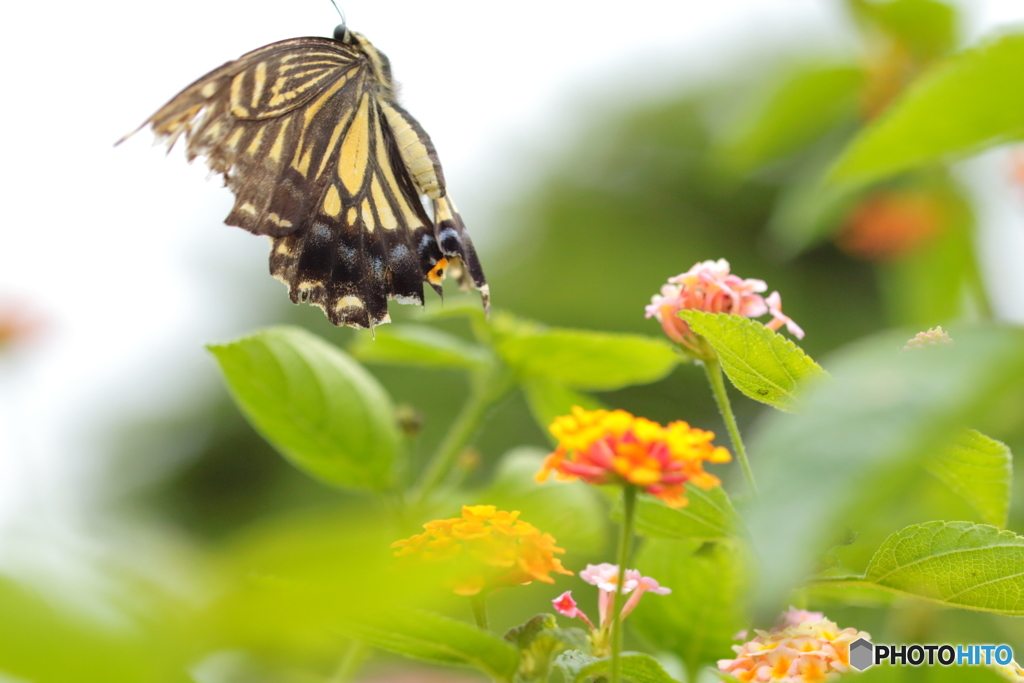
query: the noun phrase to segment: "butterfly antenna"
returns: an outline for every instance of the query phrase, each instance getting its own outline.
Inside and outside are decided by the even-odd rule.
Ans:
[[[331,4],[332,4],[339,15],[342,24],[345,25],[347,24],[345,16],[343,12],[339,7],[335,0],[330,0]]]

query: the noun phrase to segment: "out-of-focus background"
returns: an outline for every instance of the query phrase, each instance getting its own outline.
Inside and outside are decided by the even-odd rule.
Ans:
[[[1024,322],[1024,155],[1007,146],[957,164],[910,173],[850,196],[831,196],[816,183],[844,143],[942,55],[1024,20],[1024,6],[1016,0],[959,0],[927,26],[872,25],[837,0],[767,0],[483,3],[349,0],[342,4],[348,23],[390,56],[404,104],[430,133],[487,271],[495,306],[551,325],[660,334],[642,308],[664,280],[700,260],[727,257],[739,275],[767,280],[808,334],[803,346],[815,357],[879,328],[901,325],[924,327],[969,317]],[[222,224],[232,197],[203,167],[153,147],[147,130],[114,149],[113,143],[202,73],[265,43],[301,35],[330,35],[338,19],[328,0],[281,3],[181,0],[171,6],[152,3],[22,3],[8,10],[0,46],[7,68],[4,254],[0,291],[0,571],[50,610],[62,628],[123,635],[143,610],[132,596],[142,583],[182,603],[201,604],[208,592],[203,559],[273,520],[297,513],[359,505],[290,468],[251,430],[228,399],[205,346],[275,322],[297,323],[344,346],[364,332],[333,329],[318,310],[290,305],[284,287],[267,275],[267,242]],[[465,379],[454,372],[372,368],[397,400],[423,414],[422,453],[439,440],[466,392]],[[722,432],[694,367],[682,367],[664,381],[600,398],[658,420],[681,419]],[[521,396],[503,403],[478,442],[481,482],[497,456],[514,447],[547,445]],[[583,556],[594,558],[604,549],[584,536]],[[758,407],[740,402],[742,420],[754,420]]]

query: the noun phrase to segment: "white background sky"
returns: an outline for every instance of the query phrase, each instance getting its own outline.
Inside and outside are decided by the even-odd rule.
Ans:
[[[0,301],[18,301],[37,311],[48,323],[40,344],[0,359],[0,528],[15,529],[31,518],[33,545],[57,549],[79,522],[85,465],[102,446],[102,433],[120,419],[173,403],[198,383],[218,381],[202,345],[246,332],[261,323],[253,299],[287,296],[283,287],[266,275],[267,241],[221,223],[231,204],[230,194],[198,164],[188,167],[179,148],[167,159],[146,130],[116,150],[111,145],[189,82],[222,63],[269,42],[302,35],[330,35],[338,19],[328,0],[174,0],[8,2],[0,31],[3,62],[3,173],[4,207]],[[531,164],[552,156],[559,139],[589,107],[602,106],[608,80],[627,84],[626,95],[713,74],[722,61],[754,44],[826,45],[841,53],[853,48],[836,0],[629,0],[488,2],[484,0],[339,0],[353,29],[364,34],[389,55],[407,107],[434,137],[449,183],[479,244],[488,245],[487,217],[497,198],[529,183]],[[974,162],[975,175],[988,198],[984,215],[1005,228],[987,235],[984,249],[1002,259],[1002,296],[1008,306],[1019,297],[1024,246],[1021,204],[1008,203],[993,164]],[[1024,18],[1024,1],[978,0],[961,4],[969,10],[971,36]],[[231,280],[253,283],[244,297],[220,291]],[[0,533],[0,561],[10,554],[14,536]]]

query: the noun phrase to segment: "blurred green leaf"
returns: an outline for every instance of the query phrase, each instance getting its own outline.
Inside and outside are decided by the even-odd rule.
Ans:
[[[510,629],[503,638],[521,651],[520,664],[515,679],[516,683],[526,683],[532,681],[546,682],[556,656],[570,648],[579,651],[590,647],[590,635],[581,628],[558,628],[556,616],[549,614],[539,614],[517,627]]]
[[[605,407],[600,401],[587,395],[566,387],[556,381],[542,377],[533,377],[525,380],[521,385],[531,412],[539,427],[553,440],[547,429],[553,422],[556,417],[569,414],[573,406],[578,406],[587,410],[595,410]]]
[[[797,392],[801,385],[826,373],[792,341],[749,318],[727,314],[712,314],[694,310],[679,313],[695,332],[705,338],[714,348],[729,379],[743,393],[753,399],[785,411],[792,411],[798,407]]]
[[[892,666],[886,664],[872,667],[857,677],[858,683],[1006,683],[1007,679],[992,669],[982,666],[932,666],[926,667]]]
[[[1024,329],[982,326],[957,330],[954,345],[928,348],[916,353],[898,353],[907,333],[889,333],[852,345],[831,359],[832,381],[815,383],[803,398],[802,411],[794,415],[768,414],[748,442],[762,495],[742,512],[758,554],[760,573],[759,600],[765,617],[771,618],[783,604],[790,589],[811,571],[818,555],[846,530],[853,521],[844,517],[860,498],[872,495],[902,496],[905,472],[969,425],[984,429],[1004,429],[1016,419],[1016,403],[1024,398]]]
[[[1014,34],[1005,36],[954,56],[919,80],[884,114],[854,139],[832,169],[831,176],[833,180],[863,184],[915,167],[945,159],[967,155],[988,147],[1024,137],[1024,89],[1019,87],[1019,74],[1024,72],[1024,34]]]
[[[957,39],[957,11],[947,3],[936,0],[852,0],[850,4],[858,18],[906,46],[920,59],[926,59],[942,55],[955,47]]]
[[[985,523],[1000,528],[1005,528],[1010,507],[1013,472],[1013,460],[1009,448],[1004,444],[974,430],[968,430],[955,437],[953,444],[939,451],[924,461],[925,468],[976,509]]]
[[[650,539],[643,546],[635,561],[637,569],[673,590],[668,596],[651,595],[644,599],[628,620],[636,632],[656,649],[672,652],[683,660],[692,675],[702,666],[713,663],[730,652],[734,634],[747,626],[746,595],[749,583],[749,557],[742,544],[733,542],[693,542]]]
[[[488,361],[488,355],[485,349],[430,326],[414,324],[403,324],[391,326],[382,326],[376,330],[376,339],[365,336],[359,336],[350,348],[352,355],[360,361],[396,365],[406,365],[419,367],[472,369],[485,365]]]
[[[219,363],[233,398],[258,432],[296,466],[330,484],[348,488],[382,490],[390,485],[394,460],[399,447],[399,435],[391,400],[379,383],[363,368],[342,351],[299,327],[277,327],[267,329],[233,343],[208,347]]]
[[[876,553],[864,576],[864,580],[892,591],[925,599],[948,606],[985,611],[1011,616],[1024,616],[1024,537],[991,526],[962,522],[945,522],[937,521],[906,528],[892,535]]]
[[[857,99],[863,84],[864,77],[861,68],[845,65],[823,66],[817,64],[803,67],[788,74],[762,106],[756,110],[745,128],[735,136],[726,149],[727,158],[741,171],[749,171],[800,150],[824,134],[842,118],[854,116]]]
[[[723,488],[717,486],[707,491],[691,485],[685,493],[690,504],[681,508],[672,508],[655,498],[645,494],[639,495],[636,513],[637,533],[654,538],[685,540],[701,539],[709,540],[735,537],[741,533],[743,523]],[[621,501],[615,511],[621,519]]]
[[[0,578],[0,680],[6,680],[5,674],[36,683],[187,683],[193,679],[187,674],[188,663],[194,655],[180,636],[168,628],[174,621],[169,613],[150,612],[138,620],[126,614],[119,614],[117,621],[95,619],[65,606],[25,585],[20,585],[5,577]]]
[[[500,682],[512,682],[520,660],[516,649],[505,641],[472,625],[427,612],[409,611],[405,613],[391,613],[380,619],[365,617],[359,620],[344,620],[340,628],[348,636],[379,648],[432,663],[475,667]]]
[[[668,675],[658,661],[649,655],[637,652],[624,652],[621,656],[621,670],[623,679],[636,683],[679,683]],[[576,675],[575,683],[583,683],[598,676],[607,676],[611,670],[611,658],[601,658],[583,667]]]
[[[502,457],[492,483],[473,497],[482,504],[492,504],[506,510],[518,510],[522,512],[522,518],[540,529],[553,535],[560,546],[565,547],[574,554],[588,554],[600,551],[605,543],[604,509],[595,490],[584,482],[548,482],[542,485],[536,482],[535,475],[541,468],[546,452],[538,448],[522,447],[509,452]]]
[[[638,335],[563,329],[552,329],[523,334],[508,335],[499,342],[498,349],[503,359],[524,380],[541,377],[575,389],[605,391],[654,382],[666,376],[682,359],[670,343],[662,340]]]

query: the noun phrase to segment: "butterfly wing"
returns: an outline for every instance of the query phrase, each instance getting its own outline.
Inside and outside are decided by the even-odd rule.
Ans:
[[[289,287],[290,299],[321,306],[333,324],[366,327],[389,321],[387,300],[422,304],[424,279],[438,291],[448,266],[466,265],[459,282],[481,288],[487,302],[486,283],[472,244],[453,205],[445,195],[443,175],[430,139],[415,120],[395,103],[375,75],[366,52],[345,43],[319,38],[299,38],[269,45],[216,69],[186,88],[146,122],[171,145],[183,135],[189,160],[204,155],[212,170],[222,173],[237,199],[225,222],[272,238],[270,271]],[[420,193],[433,199],[434,218],[429,217],[420,200]]]

